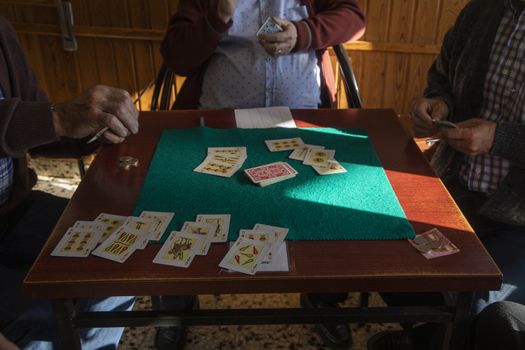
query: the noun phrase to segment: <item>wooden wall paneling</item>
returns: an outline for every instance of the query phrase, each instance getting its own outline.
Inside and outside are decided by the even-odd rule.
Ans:
[[[77,36],[78,44],[78,51],[76,52],[77,60],[77,67],[79,79],[79,85],[82,90],[86,90],[100,82],[100,76],[96,53],[95,39],[88,37],[81,37]],[[75,21],[75,25],[81,25],[86,26],[91,24],[89,10],[87,3],[91,0],[73,0],[72,2]]]
[[[131,42],[128,40],[112,40],[113,48],[116,61],[117,86],[129,92],[133,97],[138,95],[138,91],[142,88],[137,83],[135,75],[133,73],[135,70],[135,65],[132,46]],[[125,28],[130,26],[128,5],[127,0],[112,0],[109,4],[110,23],[112,27],[116,27]]]
[[[135,64],[135,76],[138,86],[144,86],[156,76],[156,72],[154,68],[152,46],[150,42],[142,41],[133,41],[133,53]],[[130,23],[132,28],[151,28],[148,9],[146,6],[146,2],[141,0],[128,0],[128,4]],[[149,103],[145,104],[141,102],[139,105],[139,109],[149,109]]]
[[[153,29],[161,31],[165,31],[168,22],[170,17],[169,5],[167,0],[152,0],[148,2],[149,8],[151,29]],[[163,60],[160,50],[161,43],[160,41],[152,42],[152,53],[155,76],[157,75],[160,70]],[[171,97],[171,101],[174,101],[176,97],[176,87],[172,90]],[[147,101],[151,101],[151,94],[148,94],[149,100]]]
[[[113,40],[109,39],[96,39],[94,42],[96,59],[98,66],[100,83],[111,86],[118,86],[117,67],[118,62],[116,59],[113,48]],[[102,27],[110,27],[111,25],[109,0],[88,0],[86,2],[88,9],[89,17],[91,25]]]
[[[389,108],[399,111],[403,109],[405,88],[408,76],[408,68],[410,55],[403,53],[389,53],[387,57],[385,75],[385,85],[383,91],[383,106]],[[392,10],[390,15],[392,19],[388,35],[388,42],[394,42],[406,43],[410,42],[413,29],[415,5],[413,0],[398,0],[392,2]]]
[[[409,109],[412,102],[416,98],[422,96],[426,83],[427,72],[435,58],[434,56],[426,55],[411,55],[409,65],[409,78],[405,87],[406,92],[402,110],[396,111],[399,113],[406,113]]]
[[[385,81],[386,55],[383,53],[367,52],[364,55],[364,60],[361,68],[367,73],[363,75],[361,86],[363,91],[362,96],[364,105],[370,108],[375,108],[383,106],[383,89],[385,85]],[[387,40],[388,36],[388,29],[391,6],[391,1],[387,0],[370,0],[367,4],[367,13],[368,21],[377,24],[373,26],[369,26],[365,36],[365,40],[372,41],[378,41],[383,42]]]

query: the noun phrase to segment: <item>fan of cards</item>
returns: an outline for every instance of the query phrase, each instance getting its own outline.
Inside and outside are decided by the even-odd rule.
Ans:
[[[271,152],[286,151],[292,151],[288,158],[292,159],[302,161],[304,165],[310,165],[319,175],[327,175],[347,172],[345,168],[336,160],[334,158],[335,154],[335,150],[326,149],[322,146],[305,144],[301,138],[292,138],[288,139],[266,140],[265,142],[268,148]]]
[[[414,239],[409,241],[425,258],[430,259],[434,258],[453,254],[459,252],[459,249],[442,234],[438,229],[434,228],[424,233],[417,235]]]
[[[218,265],[221,267],[230,270],[252,275],[261,269],[262,265],[270,263],[274,258],[282,245],[289,230],[284,228],[260,224],[256,224],[252,230],[240,230],[239,237],[233,244],[228,252]]]
[[[143,211],[140,217],[129,217],[102,213],[93,221],[77,221],[72,227],[68,229],[51,254],[53,256],[76,257],[86,257],[90,254],[122,263],[137,249],[144,249],[150,240],[157,240],[161,238],[173,217],[175,213]]]
[[[209,147],[207,156],[201,164],[193,170],[196,172],[224,177],[230,177],[241,168],[247,158],[247,154],[246,147]]]

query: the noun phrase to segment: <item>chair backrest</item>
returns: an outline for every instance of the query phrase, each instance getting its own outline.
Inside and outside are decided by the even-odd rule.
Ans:
[[[171,98],[175,88],[174,84],[175,80],[175,76],[173,72],[163,63],[160,69],[154,84],[154,88],[151,101],[151,107],[150,107],[152,111],[165,110],[169,110],[171,107]],[[160,103],[158,102],[160,97]]]
[[[350,108],[362,108],[361,98],[360,97],[359,90],[353,69],[350,61],[346,51],[343,45],[339,44],[333,46],[333,50],[337,58],[339,65],[347,99]]]
[[[354,108],[362,108],[361,100],[357,83],[353,69],[347,53],[342,44],[332,46],[333,50],[337,58],[346,95],[349,107]],[[151,105],[151,110],[167,110],[171,109],[172,103],[171,98],[176,91],[175,82],[175,75],[163,62],[156,79],[152,96]]]

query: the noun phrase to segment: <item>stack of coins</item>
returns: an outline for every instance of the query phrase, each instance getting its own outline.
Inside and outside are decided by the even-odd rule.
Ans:
[[[139,162],[137,158],[132,157],[128,156],[124,156],[119,158],[119,167],[125,170],[129,170],[131,166],[136,167],[137,167]]]
[[[439,237],[435,237],[439,240],[434,240],[428,237],[422,236],[416,236],[412,242],[413,242],[416,249],[423,253],[428,253],[432,250],[439,249],[444,245],[444,243]]]

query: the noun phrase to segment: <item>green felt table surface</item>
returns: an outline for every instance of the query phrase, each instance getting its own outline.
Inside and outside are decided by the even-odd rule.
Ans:
[[[194,221],[198,214],[232,214],[229,240],[237,239],[239,229],[250,229],[257,223],[289,228],[288,240],[388,240],[414,238],[414,231],[407,219],[395,195],[372,145],[365,131],[356,129],[311,128],[297,129],[274,128],[266,129],[215,129],[200,127],[196,128],[167,130],[163,132],[153,158],[133,215],[139,215],[143,210],[175,212],[175,216],[164,237],[173,230],[179,230],[185,221]],[[288,157],[291,151],[270,152],[263,140],[301,137],[306,144],[320,145],[336,150],[335,158],[347,169],[348,173],[320,176],[312,168]],[[193,171],[206,157],[208,147],[227,147],[246,146],[248,158],[241,169],[230,178],[226,178],[199,173]],[[242,169],[284,160],[299,172],[296,177],[265,187],[261,187],[251,182]]]

